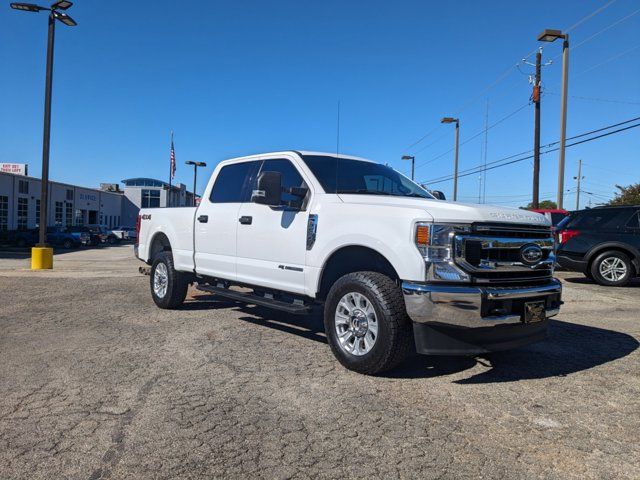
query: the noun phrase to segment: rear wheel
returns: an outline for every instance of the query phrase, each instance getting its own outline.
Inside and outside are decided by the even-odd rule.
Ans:
[[[163,309],[174,309],[181,305],[185,300],[189,284],[187,276],[183,273],[175,270],[171,251],[161,251],[156,256],[153,262],[150,274],[150,286],[152,298],[157,306]]]
[[[607,251],[598,255],[591,265],[590,272],[593,278],[598,284],[608,286],[623,286],[628,284],[634,274],[634,267],[629,257],[624,253],[617,251]]]
[[[64,240],[62,245],[64,249],[71,249],[73,245],[73,243],[71,240],[67,239],[65,240]]]
[[[400,364],[411,351],[412,339],[411,328],[400,289],[391,278],[376,272],[356,272],[341,277],[330,289],[325,305],[324,316],[325,331],[332,351],[341,364],[351,370],[366,374],[376,374],[393,368]]]

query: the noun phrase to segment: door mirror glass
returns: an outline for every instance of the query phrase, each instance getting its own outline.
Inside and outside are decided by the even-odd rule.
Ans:
[[[257,189],[252,191],[251,201],[255,203],[271,206],[278,206],[282,205],[281,197],[282,195],[282,176],[280,172],[270,171],[262,171],[257,178]]]
[[[442,200],[446,200],[446,198],[445,194],[441,191],[431,191],[430,193],[437,199]]]

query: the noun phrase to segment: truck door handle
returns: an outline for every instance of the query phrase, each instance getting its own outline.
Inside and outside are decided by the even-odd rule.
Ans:
[[[208,221],[208,215],[201,215],[197,217],[197,220],[202,223],[207,223]]]
[[[248,225],[252,224],[252,216],[243,216],[239,218],[239,222],[244,225]]]

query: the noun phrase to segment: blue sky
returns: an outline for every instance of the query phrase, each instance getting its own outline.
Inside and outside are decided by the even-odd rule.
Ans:
[[[186,160],[207,161],[207,173],[222,159],[252,153],[284,149],[336,151],[336,104],[341,103],[340,151],[385,162],[407,173],[410,165],[399,156],[416,153],[416,179],[427,180],[452,173],[453,126],[438,124],[442,115],[460,116],[462,142],[483,130],[488,101],[490,125],[522,107],[520,111],[488,131],[488,160],[492,161],[533,147],[533,106],[527,105],[531,91],[527,76],[533,69],[516,63],[536,48],[536,35],[545,28],[568,29],[601,7],[606,8],[572,28],[568,136],[640,116],[640,11],[636,0],[573,0],[560,2],[541,0],[534,5],[504,0],[483,2],[361,1],[129,2],[94,2],[78,0],[69,12],[79,23],[77,28],[57,27],[50,178],[90,186],[137,176],[167,178],[170,130],[174,131],[178,167],[176,180],[190,185],[192,171],[182,164]],[[39,176],[40,169],[46,28],[46,15],[13,11],[7,7],[0,9],[0,103],[0,161],[29,163],[31,175]],[[614,184],[640,181],[640,127],[567,150],[567,189],[574,189],[578,158],[584,159],[585,190],[594,193],[593,203],[611,195]],[[528,203],[531,189],[531,160],[487,172],[486,201],[515,206]],[[543,69],[542,144],[558,140],[561,44],[544,44],[543,58],[555,62]],[[542,157],[541,198],[556,198],[557,152]],[[482,163],[483,134],[460,147],[461,170]],[[477,174],[460,179],[459,193],[463,201],[477,201],[479,186]],[[450,196],[452,182],[436,184]],[[576,197],[570,192],[566,202],[572,206]],[[416,146],[408,147],[427,133],[427,137]],[[207,181],[200,174],[199,190]]]

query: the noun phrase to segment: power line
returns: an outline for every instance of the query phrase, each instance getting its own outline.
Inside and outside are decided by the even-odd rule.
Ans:
[[[594,11],[581,19],[573,25],[565,29],[565,32],[569,33],[580,25],[596,15],[600,13],[614,3],[617,0],[611,0],[604,5],[598,8]]]
[[[491,163],[495,164],[486,168],[475,168],[471,171],[467,170],[459,173],[458,177],[463,177],[479,173],[482,171],[486,171],[524,161],[533,158],[533,154],[528,156],[521,158],[498,164],[497,164],[500,160]],[[625,127],[609,132],[604,133],[599,135],[572,143],[566,145],[567,148],[570,147],[585,143],[640,126],[640,122],[633,125]],[[427,184],[433,184],[451,180],[452,176],[442,177],[429,181],[420,182]],[[609,128],[614,128],[610,126],[590,132],[571,137],[568,139],[573,139],[583,137],[588,134],[597,132]],[[541,152],[541,155],[551,153],[560,149],[557,147]],[[553,142],[550,145],[556,144],[560,142]],[[624,123],[629,123],[629,121],[625,121]],[[519,156],[517,154],[513,156]],[[616,125],[621,125],[622,123]]]
[[[640,9],[638,9],[624,17],[608,25],[602,29],[583,40],[570,48],[572,50],[574,50],[586,43],[590,41],[601,34],[610,29],[625,21],[639,13],[640,13]],[[553,58],[558,58],[561,54],[560,54]]]
[[[614,55],[603,61],[594,65],[583,71],[573,76],[575,77],[580,76],[593,70],[599,67],[617,59],[631,52],[640,48],[640,44],[639,44],[624,51]]]
[[[468,143],[498,125],[510,118],[522,110],[530,105],[530,103],[527,103],[508,114],[494,123],[460,143],[460,147]],[[420,167],[430,163],[452,152],[454,149],[453,147],[445,152],[420,164],[416,165],[416,167]],[[423,147],[422,149],[417,151],[416,153],[418,153],[428,147]]]
[[[569,95],[569,98],[577,99],[582,100],[602,102],[622,104],[636,105],[640,105],[640,101],[629,101],[613,99],[598,98],[592,97],[577,96],[573,95]],[[550,95],[559,96],[559,94],[554,92],[545,91],[545,93]]]
[[[630,123],[635,121],[640,120],[640,116],[634,118],[589,131],[584,133],[569,137],[565,140],[571,140],[579,138],[613,128]],[[528,150],[486,163],[489,165],[493,165],[500,162],[524,155],[533,151],[533,148]],[[484,166],[480,164],[461,171],[460,173],[466,173]],[[558,144],[560,141],[555,141],[541,146],[540,148],[547,148]],[[449,175],[445,175],[437,178],[434,180],[447,179],[453,178]],[[530,156],[526,158],[533,158]]]

